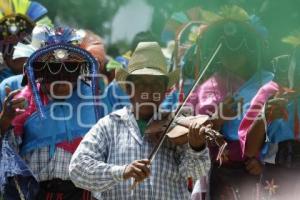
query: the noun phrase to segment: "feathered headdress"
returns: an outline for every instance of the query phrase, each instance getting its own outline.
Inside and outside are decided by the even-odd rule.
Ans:
[[[13,59],[22,58],[26,58],[30,57],[33,53],[42,47],[50,45],[59,44],[69,44],[71,43],[75,45],[81,42],[85,34],[85,32],[80,30],[76,30],[68,28],[56,28],[56,29],[48,26],[42,25],[38,25],[33,29],[32,34],[32,39],[30,44],[24,44],[19,42],[14,48],[15,50],[13,55]]]
[[[210,12],[212,11],[202,10],[200,14],[202,18],[207,24],[211,25],[227,21],[233,21],[247,24],[263,38],[266,39],[268,33],[267,29],[263,26],[259,17],[255,15],[249,15],[246,10],[238,6],[234,5],[232,6],[225,6],[221,7],[218,13]]]
[[[79,75],[87,75],[91,77],[91,82],[95,105],[98,103],[97,94],[97,79],[98,63],[90,53],[79,47],[79,45],[85,35],[85,31],[80,31],[68,28],[59,28],[53,29],[43,26],[45,27],[38,27],[34,30],[33,39],[33,43],[28,45],[20,44],[20,43],[15,47],[14,58],[23,57],[29,57],[25,65],[25,72],[26,74],[33,93],[37,109],[40,113],[42,118],[45,118],[44,110],[39,93],[37,88],[36,81],[41,79],[45,82],[64,81],[77,82]],[[100,114],[96,105],[95,108],[95,115],[99,118]]]
[[[197,43],[198,50],[200,55],[198,61],[195,62],[200,66],[198,63],[206,63],[219,44],[222,44],[221,53],[229,55],[229,54],[234,55],[238,52],[248,55],[251,60],[251,65],[260,68],[263,60],[263,56],[267,43],[268,31],[262,24],[258,16],[248,14],[247,11],[240,7],[235,5],[221,7],[217,13],[202,9],[200,13],[201,18],[206,25],[201,32],[199,32]],[[213,68],[211,68],[210,73],[213,73],[216,69],[220,60],[221,59],[215,59],[214,64],[212,64]],[[196,55],[196,50],[195,52],[192,56]]]
[[[0,40],[2,43],[15,44],[19,41],[22,41],[26,36],[30,35],[33,29],[36,24],[45,24],[50,25],[51,23],[50,19],[46,17],[47,9],[39,3],[26,0],[0,0]]]

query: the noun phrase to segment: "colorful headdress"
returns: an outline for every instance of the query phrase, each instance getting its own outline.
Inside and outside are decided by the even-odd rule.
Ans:
[[[91,77],[91,82],[95,105],[97,105],[97,81],[98,63],[90,53],[79,47],[79,45],[84,36],[84,32],[66,28],[61,28],[51,29],[43,26],[43,30],[34,36],[36,41],[39,39],[42,47],[37,50],[35,49],[36,47],[31,44],[29,45],[19,44],[15,47],[14,58],[21,57],[29,57],[25,65],[25,72],[34,95],[36,106],[41,115],[42,118],[44,118],[43,106],[37,89],[36,80],[41,80],[50,83],[54,81],[65,81],[76,82],[80,75],[86,75]],[[98,109],[95,109],[96,117],[100,117]]]
[[[27,36],[31,35],[32,30],[36,24],[51,24],[50,18],[45,17],[47,10],[44,6],[36,2],[32,2],[28,0],[0,0],[0,41],[4,44],[15,44],[20,41],[24,40]]]
[[[261,24],[260,18],[255,15],[250,15],[242,8],[238,6],[235,5],[231,6],[227,6],[221,7],[218,13],[202,10],[201,14],[202,18],[209,26],[203,31],[199,37],[199,45],[201,48],[201,62],[206,63],[209,58],[220,43],[222,44],[221,52],[224,54],[233,55],[239,53],[246,54],[250,59],[251,64],[253,67],[260,68],[263,61],[265,51],[267,46],[267,42],[268,32],[266,28]],[[216,64],[220,61],[217,59],[213,62]],[[212,72],[216,69],[214,69],[210,72]]]
[[[267,37],[268,32],[266,28],[262,25],[259,17],[255,15],[249,15],[246,10],[238,6],[234,5],[232,6],[225,6],[221,7],[218,13],[216,13],[202,9],[200,14],[202,19],[208,24],[211,25],[223,21],[235,21],[247,23],[249,25],[256,31],[262,35],[260,36]]]
[[[267,39],[268,33],[267,29],[262,25],[259,17],[255,15],[249,15],[244,9],[235,5],[233,6],[225,6],[221,8],[218,14],[208,11],[203,10],[201,13],[203,19],[209,25],[207,29],[200,37],[207,35],[210,35],[209,37],[215,37],[214,42],[218,43],[222,40],[223,44],[229,49],[235,51],[239,49],[243,45],[248,46],[250,51],[252,43],[247,40],[253,41],[251,39],[264,41]],[[207,31],[210,34],[205,34]]]

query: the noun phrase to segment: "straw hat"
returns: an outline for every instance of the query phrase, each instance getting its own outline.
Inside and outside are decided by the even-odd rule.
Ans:
[[[159,76],[163,76],[168,78],[168,88],[170,88],[179,80],[180,68],[172,72],[168,73],[166,59],[163,54],[161,48],[157,42],[140,42],[137,47],[129,61],[128,68],[127,70],[120,68],[116,70],[116,81],[121,82],[126,82],[128,75],[144,75]],[[121,88],[125,89],[125,85],[121,84]]]

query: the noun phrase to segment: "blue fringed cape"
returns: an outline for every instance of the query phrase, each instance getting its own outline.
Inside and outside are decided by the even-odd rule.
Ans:
[[[1,148],[0,157],[0,192],[3,196],[5,200],[17,200],[21,199],[20,194],[15,183],[15,179],[16,180],[23,195],[26,200],[35,199],[35,195],[37,194],[38,190],[38,182],[34,177],[32,173],[26,164],[13,148],[9,141],[8,133],[3,139],[0,144],[0,150]]]

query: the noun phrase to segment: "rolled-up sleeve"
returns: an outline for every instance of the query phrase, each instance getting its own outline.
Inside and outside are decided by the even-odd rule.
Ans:
[[[191,177],[195,180],[200,178],[200,177],[208,175],[211,165],[210,157],[209,156],[209,152],[208,148],[203,149],[205,150],[199,151],[200,152],[194,150],[187,144],[185,145],[180,147],[179,146],[177,150],[180,156],[179,157],[179,162],[180,160],[179,166],[179,170],[182,175],[183,176],[187,178]]]
[[[126,166],[120,166],[106,163],[106,161],[109,145],[107,137],[107,131],[106,127],[107,119],[103,118],[87,133],[80,144],[72,157],[69,169],[70,178],[76,186],[90,191],[101,192],[107,190],[116,184],[123,180],[123,173]]]

